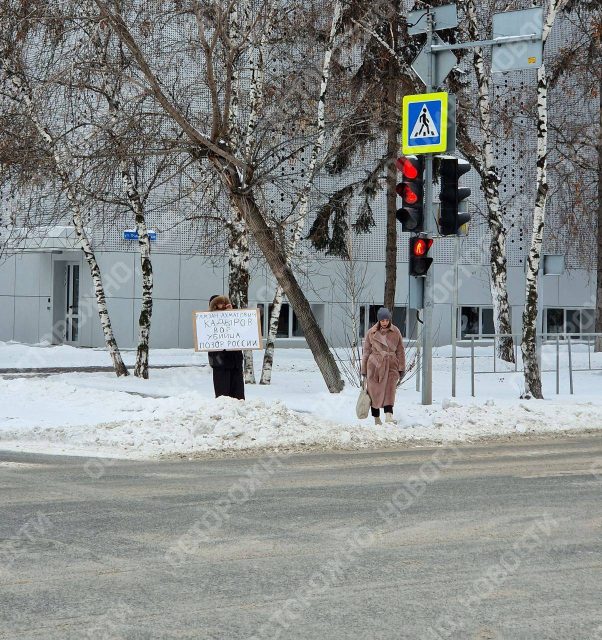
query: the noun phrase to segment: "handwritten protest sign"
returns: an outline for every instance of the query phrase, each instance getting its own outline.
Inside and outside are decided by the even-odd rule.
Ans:
[[[260,314],[259,309],[236,309],[210,312],[204,311],[193,311],[193,327],[195,339],[195,351],[240,350],[255,350],[262,349],[262,339],[260,327]]]

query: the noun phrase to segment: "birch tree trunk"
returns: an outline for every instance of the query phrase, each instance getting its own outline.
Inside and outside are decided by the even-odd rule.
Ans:
[[[71,187],[67,185],[66,192],[71,207],[73,224],[81,247],[88,264],[94,288],[98,311],[106,346],[113,363],[114,370],[118,377],[128,375],[128,371],[124,364],[114,335],[106,301],[101,271],[83,224],[83,218],[80,205]]]
[[[239,211],[233,205],[232,210],[232,217],[227,226],[228,234],[228,268],[229,282],[228,286],[230,300],[235,308],[248,308],[248,294],[250,278],[249,267],[250,257],[248,231],[247,226]],[[243,351],[244,361],[244,374],[245,382],[249,384],[255,384],[255,378],[252,351]]]
[[[275,338],[277,334],[277,330],[283,301],[283,291],[282,286],[278,285],[275,292],[269,317],[269,321],[268,334],[266,339],[262,370],[260,384],[268,386],[271,382],[275,344]]]
[[[547,102],[548,86],[545,63],[541,65],[537,72],[537,165],[536,182],[537,188],[534,209],[532,234],[527,263],[525,302],[523,314],[523,325],[521,349],[524,369],[525,397],[543,398],[540,365],[539,367],[537,343],[538,277],[541,257],[548,185],[547,180],[548,107]],[[552,0],[544,24],[542,36],[544,48],[558,13],[566,4],[568,0]]]
[[[151,258],[151,244],[146,223],[144,207],[139,191],[126,163],[122,162],[121,172],[127,198],[135,214],[135,221],[140,252],[142,283],[142,304],[138,322],[139,328],[136,361],[134,371],[135,376],[145,379],[149,378],[149,343],[153,305],[153,272]]]
[[[597,264],[598,268],[598,280],[596,286],[596,333],[602,333],[602,72],[600,75],[600,84],[598,88],[598,95],[600,99],[600,110],[598,114],[600,120],[598,128],[598,219],[598,234],[597,232],[598,248]],[[596,339],[596,351],[602,351],[602,336]]]
[[[473,62],[478,90],[478,118],[482,137],[479,172],[481,179],[482,188],[487,206],[487,218],[491,238],[490,245],[490,285],[493,308],[493,314],[495,333],[510,335],[497,341],[497,356],[508,363],[514,363],[512,331],[507,285],[507,269],[506,246],[507,233],[502,216],[499,192],[500,178],[493,149],[493,135],[491,123],[491,100],[489,78],[487,74],[482,48],[476,47],[473,53]],[[478,17],[474,0],[466,0],[466,11],[469,35],[472,40],[479,40]]]
[[[321,83],[317,111],[317,137],[312,152],[308,168],[308,178],[301,192],[299,200],[299,215],[296,220],[291,240],[285,249],[288,260],[293,255],[301,238],[309,212],[309,200],[311,188],[316,173],[319,156],[324,145],[326,126],[325,115],[326,95],[330,78],[330,71],[335,39],[341,22],[342,6],[340,0],[336,0],[333,10],[333,17],[327,46],[324,54]],[[282,287],[278,283],[274,296],[269,319],[269,325],[264,354],[260,384],[266,385],[270,384],[274,358],[275,342],[283,300],[284,292]]]
[[[250,107],[249,119],[244,139],[239,127],[240,75],[236,59],[231,59],[229,66],[229,76],[230,96],[228,116],[228,135],[232,148],[239,148],[244,143],[245,157],[250,159],[256,126],[259,119],[259,111],[262,101],[264,73],[263,68],[263,53],[265,46],[265,39],[263,39],[252,68],[249,97]],[[229,296],[235,308],[248,308],[250,275],[249,270],[250,258],[249,239],[247,225],[234,206],[232,207],[230,220],[226,226],[228,239]],[[242,32],[248,26],[250,19],[250,6],[248,0],[240,3],[236,1],[232,3],[229,13],[229,39],[239,47],[244,37]],[[247,384],[256,384],[252,351],[243,351],[244,363],[244,379]]]
[[[537,354],[538,279],[541,256],[546,203],[548,187],[547,180],[547,82],[545,64],[537,72],[537,190],[534,210],[532,236],[527,262],[526,285],[526,298],[523,316],[523,327],[521,349],[523,361],[525,388],[524,393],[525,397],[543,398],[542,390],[541,375]]]
[[[54,162],[56,174],[63,186],[68,200],[72,216],[72,223],[89,268],[95,295],[99,317],[107,349],[111,358],[115,372],[118,377],[128,375],[128,371],[124,364],[114,335],[106,301],[101,270],[96,259],[91,243],[84,226],[83,217],[80,203],[67,168],[71,166],[71,155],[68,149],[56,138],[49,131],[41,122],[31,96],[31,91],[24,78],[10,71],[4,62],[3,67],[11,88],[11,98],[16,102],[24,106],[29,117],[42,140],[48,145]]]
[[[144,205],[138,184],[136,167],[128,158],[128,153],[123,141],[118,134],[118,127],[121,105],[118,95],[122,78],[117,75],[124,70],[107,64],[106,51],[103,50],[100,39],[94,37],[93,41],[97,49],[98,65],[103,79],[101,93],[107,101],[111,124],[106,130],[113,145],[116,158],[120,158],[119,165],[123,187],[128,203],[134,215],[140,253],[142,283],[141,306],[138,323],[139,328],[134,376],[144,379],[149,379],[149,345],[153,304],[153,273],[151,257],[151,245],[146,222]]]

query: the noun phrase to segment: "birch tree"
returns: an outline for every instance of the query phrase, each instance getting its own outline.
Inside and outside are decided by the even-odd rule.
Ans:
[[[139,170],[141,159],[143,163],[143,152],[135,153],[132,148],[133,144],[132,139],[136,137],[149,142],[139,111],[134,119],[134,132],[131,123],[125,125],[126,131],[122,132],[124,123],[122,86],[127,65],[122,52],[112,47],[110,30],[104,28],[101,22],[92,19],[88,21],[90,49],[90,56],[84,58],[84,67],[86,71],[86,88],[101,95],[107,104],[108,118],[99,118],[98,123],[106,136],[109,162],[116,161],[126,202],[134,217],[138,240],[142,281],[141,306],[138,322],[138,336],[134,376],[145,379],[149,378],[149,345],[153,304],[153,273],[151,257],[151,242],[146,222],[145,201],[151,189],[142,194],[139,182]],[[159,174],[169,154],[165,154],[159,164]],[[71,90],[77,92],[83,88],[72,82]],[[112,170],[108,166],[103,173],[108,172],[111,176]]]
[[[543,398],[540,367],[538,362],[537,345],[538,277],[540,265],[548,188],[547,162],[548,158],[548,82],[546,64],[542,65],[537,71],[537,122],[536,191],[531,239],[527,260],[526,285],[521,348],[524,368],[525,397]],[[551,0],[545,16],[542,36],[544,48],[558,14],[566,5],[568,0]]]
[[[492,102],[490,82],[491,69],[487,67],[483,49],[475,46],[472,56],[472,66],[475,76],[477,88],[477,105],[479,142],[473,139],[468,126],[458,127],[458,135],[461,149],[478,173],[481,180],[481,185],[487,208],[487,219],[490,235],[490,287],[493,306],[493,316],[495,333],[510,336],[497,341],[497,356],[507,362],[514,362],[514,354],[507,284],[507,260],[506,255],[507,231],[503,218],[503,210],[501,205],[499,187],[502,180],[494,151],[494,135],[492,123]],[[475,0],[460,0],[465,12],[467,36],[472,41],[481,40],[478,11]]]
[[[273,12],[269,13],[266,22],[266,31],[261,36],[260,43],[254,42],[248,37],[251,27],[252,18],[250,0],[239,2],[230,2],[228,13],[228,37],[232,53],[227,57],[225,73],[231,78],[231,101],[225,139],[231,148],[243,153],[246,160],[251,161],[257,123],[263,98],[264,82],[265,46],[268,33],[270,29]],[[248,308],[250,275],[249,271],[250,257],[249,234],[247,223],[238,208],[232,204],[226,222],[226,229],[228,233],[228,285],[230,298],[235,308]],[[255,45],[256,52],[253,58],[250,82],[250,110],[246,133],[240,124],[241,76],[239,66],[247,51]],[[244,371],[245,383],[255,384],[255,377],[252,351],[244,351]],[[199,32],[203,31],[203,26],[199,24]],[[204,45],[208,51],[208,44],[205,40]],[[197,3],[197,21],[199,12]]]
[[[600,54],[602,50],[602,21],[598,19],[597,28],[597,43],[594,38],[594,48],[596,54],[598,73],[598,138],[596,142],[596,148],[598,159],[598,208],[596,218],[596,223],[597,230],[596,234],[597,262],[596,309],[596,333],[602,333],[602,62]],[[596,351],[602,351],[602,336],[596,337]]]
[[[231,1],[225,9],[220,3],[200,6],[196,3],[183,4],[178,17],[182,22],[182,29],[191,30],[190,20],[194,20],[196,37],[203,54],[200,68],[205,70],[201,77],[209,95],[209,106],[199,111],[198,102],[179,103],[175,98],[177,90],[167,91],[165,83],[153,68],[158,61],[149,61],[139,41],[126,22],[131,16],[121,7],[103,0],[94,0],[101,14],[130,52],[149,93],[166,114],[177,124],[187,139],[191,155],[212,168],[228,195],[231,205],[244,221],[295,311],[318,366],[330,391],[337,392],[343,388],[340,372],[308,302],[295,277],[283,249],[278,242],[262,204],[262,192],[274,171],[273,161],[279,164],[281,155],[274,161],[276,150],[270,144],[268,128],[257,137],[251,161],[228,140],[227,132],[232,104],[232,77],[221,74],[220,60],[228,59],[236,49],[230,42],[227,15],[232,5]],[[254,8],[253,33],[265,33],[266,19],[274,8],[271,2]],[[246,109],[238,121],[249,122],[249,115]],[[292,149],[285,154],[289,157],[295,153]]]
[[[0,62],[5,90],[12,101],[19,106],[19,114],[30,122],[47,157],[47,164],[62,187],[70,209],[72,224],[90,271],[100,320],[106,346],[113,363],[114,370],[118,376],[127,376],[128,372],[124,364],[114,335],[107,305],[101,270],[84,223],[84,207],[77,189],[77,179],[80,171],[74,159],[74,155],[64,136],[52,131],[51,125],[44,122],[44,117],[48,112],[48,105],[42,103],[43,98],[36,95],[32,88],[22,57],[23,41],[34,24],[29,15],[30,23],[20,20],[21,16],[18,10],[6,3],[1,14],[3,35],[0,56]]]
[[[88,197],[117,211],[128,209],[132,216],[137,234],[141,274],[141,307],[138,318],[138,335],[134,375],[145,379],[149,378],[149,352],[153,299],[153,270],[151,256],[151,243],[146,217],[147,203],[157,190],[171,190],[175,179],[183,170],[183,154],[177,149],[182,137],[177,134],[170,139],[164,115],[154,113],[145,92],[129,86],[129,60],[120,42],[104,22],[99,20],[94,8],[84,7],[82,29],[88,42],[87,47],[81,47],[81,56],[77,61],[77,72],[64,80],[77,101],[78,94],[87,93],[101,97],[90,123],[96,130],[96,145],[91,155],[96,158],[91,170],[98,178],[88,185]]]

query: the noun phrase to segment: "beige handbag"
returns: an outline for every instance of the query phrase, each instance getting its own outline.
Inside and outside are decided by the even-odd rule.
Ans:
[[[358,418],[363,420],[367,418],[369,414],[371,406],[371,399],[367,391],[366,386],[364,381],[362,381],[359,395],[356,406],[356,414]]]

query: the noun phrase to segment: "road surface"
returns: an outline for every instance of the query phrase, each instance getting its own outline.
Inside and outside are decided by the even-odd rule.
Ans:
[[[602,436],[586,435],[567,438],[529,440],[438,449],[427,448],[251,458],[147,462],[101,461],[0,452],[0,639],[80,640],[85,639],[217,639],[380,640],[454,638],[465,640],[602,640]]]

